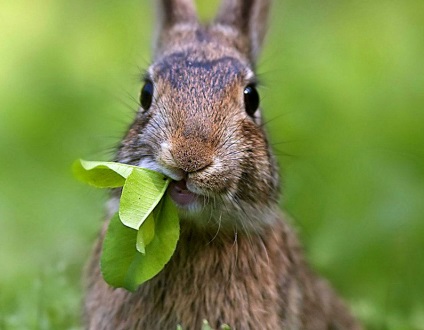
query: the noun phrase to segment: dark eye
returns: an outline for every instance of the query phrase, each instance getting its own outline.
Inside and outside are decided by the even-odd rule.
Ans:
[[[141,106],[144,110],[148,110],[150,107],[152,102],[153,94],[153,84],[150,80],[146,80],[146,81],[141,91],[140,98],[140,102]]]
[[[252,117],[254,117],[254,115],[259,106],[259,104],[260,100],[259,95],[254,85],[250,84],[245,87],[244,91],[244,95],[245,109],[248,115]]]

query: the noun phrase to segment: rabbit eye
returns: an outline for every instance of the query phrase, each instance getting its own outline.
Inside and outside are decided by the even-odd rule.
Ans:
[[[140,102],[141,106],[144,110],[148,110],[150,107],[152,102],[153,94],[153,83],[149,80],[147,80],[144,85],[141,91],[140,98]]]
[[[250,84],[250,85],[246,86],[244,90],[244,95],[245,109],[248,115],[252,117],[253,117],[257,109],[258,109],[260,100],[259,95],[254,85]]]

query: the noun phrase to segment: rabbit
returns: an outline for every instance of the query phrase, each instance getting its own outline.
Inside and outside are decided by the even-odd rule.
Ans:
[[[159,17],[152,62],[144,77],[139,111],[118,149],[115,161],[145,167],[162,173],[172,179],[167,192],[178,209],[181,229],[176,251],[162,271],[133,292],[109,287],[102,278],[99,265],[101,248],[108,222],[104,223],[86,271],[86,297],[83,305],[86,329],[176,329],[179,324],[184,330],[201,329],[205,319],[214,330],[226,324],[233,329],[314,329],[362,329],[360,324],[325,280],[319,278],[308,266],[297,238],[279,208],[280,185],[277,162],[271,150],[261,116],[260,99],[256,86],[255,66],[264,39],[271,0],[223,0],[213,21],[203,25],[198,21],[195,6],[191,0],[157,0]],[[120,190],[111,193],[108,209],[109,219],[118,209]]]

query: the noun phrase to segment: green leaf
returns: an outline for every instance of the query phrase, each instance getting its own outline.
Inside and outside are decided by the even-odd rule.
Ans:
[[[124,185],[121,197],[119,211],[119,216],[123,224],[131,228],[138,230],[142,224],[159,202],[165,192],[170,180],[166,178],[163,174],[142,168],[135,168],[127,178]]]
[[[153,213],[151,213],[144,222],[139,229],[137,234],[137,238],[136,247],[139,252],[143,254],[145,254],[145,247],[150,244],[150,243],[153,239],[155,234],[155,223]]]
[[[162,198],[170,181],[163,174],[146,169],[124,164],[108,162],[96,162],[80,160],[73,165],[74,174],[79,179],[94,186],[104,188],[110,188],[123,186],[120,204],[119,212],[112,217],[103,243],[101,259],[101,271],[106,282],[115,287],[123,287],[131,291],[136,290],[139,285],[159,273],[174,253],[179,236],[179,223],[177,211],[169,197]]]
[[[88,161],[82,160],[77,160],[73,165],[73,172],[75,177],[84,182],[99,188],[111,188],[120,187],[124,185],[126,179],[136,167],[129,165],[111,162]]]
[[[118,213],[116,213],[112,218],[108,227],[102,247],[101,264],[101,271],[106,282],[115,287],[124,287],[127,274],[130,267],[134,260],[136,252],[138,253],[135,247],[137,232],[136,230],[129,228],[123,225],[119,218]]]
[[[202,327],[201,330],[212,330],[212,329],[209,323],[205,318],[202,323]],[[231,328],[226,324],[222,324],[220,328],[222,330],[231,330]]]
[[[179,221],[177,211],[171,199],[167,195],[153,212],[155,221],[155,234],[151,242],[145,248],[145,254],[137,253],[134,261],[131,265],[125,283],[125,288],[134,290],[142,283],[150,279],[160,272],[173,255],[179,238]]]
[[[209,323],[205,318],[203,321],[201,330],[212,330],[212,329]],[[220,328],[222,330],[231,330],[231,328],[226,324],[222,324]]]
[[[145,255],[136,250],[137,231],[123,225],[117,214],[112,218],[104,241],[101,259],[101,268],[103,276],[106,282],[115,287],[123,287],[130,291],[135,291],[140,284],[150,279],[161,271],[174,253],[179,236],[179,223],[177,211],[169,197],[165,197],[153,211],[153,215],[155,223],[155,230],[153,238],[149,244],[145,246]]]
[[[208,321],[204,319],[202,324],[202,328],[200,329],[205,330],[212,330],[212,328],[210,326]]]

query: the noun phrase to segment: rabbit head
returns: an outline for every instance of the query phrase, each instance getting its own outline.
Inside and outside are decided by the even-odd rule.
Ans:
[[[179,210],[181,219],[203,226],[249,230],[254,230],[273,220],[272,211],[278,203],[278,171],[265,134],[263,130],[259,105],[259,96],[256,89],[255,64],[265,33],[270,0],[224,0],[214,21],[206,26],[199,23],[192,0],[160,0],[158,4],[158,24],[153,62],[145,74],[138,113],[119,149],[117,161],[137,165],[161,172],[173,179],[168,191]]]

